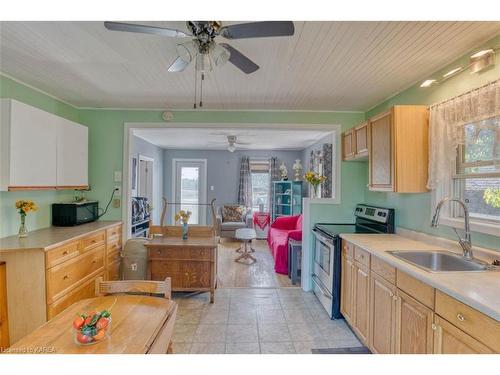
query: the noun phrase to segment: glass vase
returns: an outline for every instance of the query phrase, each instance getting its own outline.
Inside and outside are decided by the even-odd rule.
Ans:
[[[188,238],[188,223],[183,223],[182,226],[182,238],[183,240],[187,240]]]
[[[320,185],[312,185],[313,189],[313,197],[311,198],[321,198],[318,195],[318,186]]]
[[[21,214],[21,221],[18,233],[19,238],[24,238],[28,236],[28,231],[25,224],[25,219],[26,215],[25,214]]]

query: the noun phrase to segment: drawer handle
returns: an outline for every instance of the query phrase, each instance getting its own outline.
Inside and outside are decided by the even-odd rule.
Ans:
[[[457,319],[462,322],[466,319],[465,318],[462,314],[458,313],[457,315]]]
[[[68,251],[67,250],[63,252],[62,255],[68,255]]]
[[[69,275],[64,275],[63,278],[63,280],[69,279]]]
[[[91,240],[92,245],[93,244],[96,243],[96,240]]]
[[[96,262],[95,258],[93,261],[92,259],[92,264],[95,264]]]

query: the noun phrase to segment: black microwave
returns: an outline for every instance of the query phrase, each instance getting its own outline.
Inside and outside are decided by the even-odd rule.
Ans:
[[[98,201],[86,201],[84,202],[62,203],[56,203],[52,204],[52,225],[57,226],[74,226],[98,220]]]

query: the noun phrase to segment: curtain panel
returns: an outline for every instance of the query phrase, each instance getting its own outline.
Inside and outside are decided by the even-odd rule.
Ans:
[[[273,188],[274,186],[273,181],[279,181],[280,179],[279,165],[279,161],[277,157],[271,157],[269,160],[269,174],[270,182],[269,186],[268,203],[269,212],[272,214],[273,207],[272,203],[273,195]]]
[[[429,175],[427,187],[431,189],[436,189],[445,181],[450,179],[453,173],[457,155],[457,149],[459,145],[475,143],[475,138],[482,129],[487,129],[494,132],[495,136],[494,152],[496,160],[500,160],[500,80],[496,80],[482,87],[441,103],[431,106],[429,124]]]
[[[323,163],[323,175],[327,178],[321,185],[321,198],[331,198],[332,196],[333,167],[332,164],[332,143],[326,143],[322,145]]]
[[[252,187],[250,169],[250,162],[248,157],[244,157],[241,159],[240,170],[239,186],[238,197],[238,203],[248,208],[252,206]]]

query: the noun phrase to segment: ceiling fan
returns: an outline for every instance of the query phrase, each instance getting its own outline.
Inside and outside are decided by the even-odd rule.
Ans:
[[[216,42],[215,38],[220,36],[226,39],[239,39],[269,37],[290,36],[294,34],[294,24],[290,21],[272,21],[254,22],[224,26],[218,21],[187,21],[187,27],[189,32],[168,28],[117,22],[104,22],[104,26],[109,30],[151,34],[187,40],[177,44],[176,48],[178,56],[168,68],[168,72],[182,72],[194,59],[196,71],[204,72],[212,70],[213,64],[219,67],[228,61],[247,74],[252,73],[259,69],[258,65],[229,44]]]
[[[245,142],[241,142],[237,140],[237,136],[233,135],[227,135],[227,144],[228,142],[227,150],[230,152],[234,152],[236,149],[236,145],[248,145],[251,143]]]

